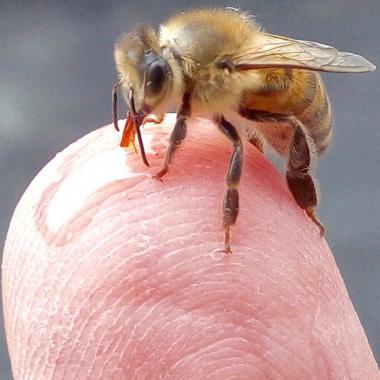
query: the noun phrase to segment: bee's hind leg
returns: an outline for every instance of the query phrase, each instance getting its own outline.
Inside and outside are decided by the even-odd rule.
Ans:
[[[224,240],[225,247],[224,252],[227,253],[232,253],[230,244],[231,236],[231,226],[235,224],[239,210],[239,202],[238,187],[242,173],[243,161],[243,146],[242,141],[235,127],[222,117],[216,117],[215,120],[219,128],[233,144],[234,150],[230,162],[226,178],[227,189],[225,191],[223,203],[223,224],[225,233]]]
[[[293,139],[290,148],[289,157],[287,167],[286,177],[289,188],[299,206],[305,211],[312,221],[316,224],[319,229],[320,235],[323,236],[325,232],[325,228],[317,216],[315,211],[317,204],[317,193],[315,184],[310,172],[310,165],[312,156],[311,147],[311,141],[309,141],[301,125],[296,125]]]
[[[325,234],[325,228],[319,219],[316,214],[317,198],[317,193],[315,184],[310,172],[310,166],[313,155],[313,143],[306,133],[303,125],[296,117],[287,115],[263,111],[259,111],[241,107],[239,111],[240,115],[249,120],[260,122],[273,122],[281,124],[284,123],[293,126],[294,130],[294,135],[290,145],[286,176],[288,185],[291,192],[298,205],[303,209],[318,228],[321,236]]]

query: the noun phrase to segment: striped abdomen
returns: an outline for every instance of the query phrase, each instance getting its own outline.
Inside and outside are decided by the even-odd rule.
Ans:
[[[243,94],[242,104],[247,108],[258,111],[265,111],[277,114],[289,115],[293,115],[299,119],[304,125],[315,146],[316,151],[319,155],[326,149],[331,139],[332,132],[331,113],[331,109],[327,93],[321,78],[319,74],[311,71],[291,69],[265,69],[260,71],[264,79],[265,86],[259,91],[252,92],[248,91]],[[257,128],[259,132],[272,147],[281,153],[286,153],[293,135],[293,129],[289,126],[272,123],[266,123],[263,125],[258,124]]]

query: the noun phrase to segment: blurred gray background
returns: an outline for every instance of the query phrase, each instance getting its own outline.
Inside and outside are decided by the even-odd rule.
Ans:
[[[3,244],[14,208],[28,184],[38,172],[56,153],[81,136],[111,121],[111,88],[116,79],[113,58],[113,45],[120,33],[140,23],[148,22],[157,25],[174,12],[201,6],[234,6],[252,12],[267,31],[296,38],[314,40],[363,55],[380,67],[380,0],[306,0],[198,1],[170,0],[165,2],[145,1],[55,1],[51,0],[24,2],[0,0],[0,165],[1,199],[0,239]],[[324,78],[332,101],[335,115],[335,135],[330,152],[320,161],[317,173],[323,197],[319,214],[327,227],[327,237],[377,359],[380,360],[380,278],[380,192],[379,188],[380,138],[380,108],[379,103],[380,69],[376,72],[368,74],[325,74]],[[12,379],[2,320],[1,321],[0,348],[0,380]]]

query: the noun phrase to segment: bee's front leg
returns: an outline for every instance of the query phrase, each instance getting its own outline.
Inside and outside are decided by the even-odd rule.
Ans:
[[[225,191],[223,203],[223,222],[225,233],[225,238],[224,240],[225,246],[224,253],[231,253],[230,239],[231,237],[231,226],[235,224],[239,210],[239,202],[238,187],[242,173],[243,161],[243,143],[235,127],[222,117],[216,117],[215,120],[219,128],[233,144],[234,150],[230,162],[226,178],[227,189]]]
[[[173,130],[170,136],[168,149],[167,147],[164,164],[161,170],[152,177],[155,179],[162,180],[162,178],[168,171],[169,166],[171,162],[173,155],[176,149],[182,142],[186,136],[187,128],[186,121],[189,116],[191,112],[190,103],[190,93],[185,93],[182,100],[182,104],[177,114],[177,119]]]

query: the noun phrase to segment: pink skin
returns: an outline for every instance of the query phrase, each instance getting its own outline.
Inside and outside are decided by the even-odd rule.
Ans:
[[[352,305],[330,250],[314,225],[292,199],[280,174],[254,147],[246,145],[245,164],[240,187],[241,201],[240,214],[232,236],[233,255],[220,253],[223,246],[221,207],[227,166],[232,149],[228,140],[209,123],[201,121],[194,122],[163,183],[151,179],[162,163],[168,132],[174,123],[171,116],[160,126],[147,125],[143,132],[151,168],[144,167],[139,156],[118,147],[120,136],[110,126],[94,131],[63,151],[46,166],[31,184],[16,209],[6,242],[3,265],[3,291],[7,337],[15,379],[185,379],[379,379],[379,372],[361,325]]]

